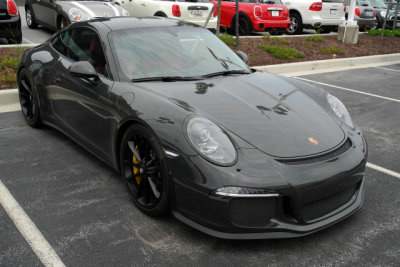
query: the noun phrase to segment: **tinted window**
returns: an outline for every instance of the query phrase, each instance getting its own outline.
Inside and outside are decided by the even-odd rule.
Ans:
[[[248,71],[248,67],[236,54],[214,35],[209,31],[202,28],[173,26],[175,27],[162,27],[140,28],[116,31],[110,33],[109,37],[113,53],[117,61],[117,65],[123,78],[128,79],[136,79],[165,76],[195,77],[221,71],[232,70]]]
[[[93,66],[97,72],[105,76],[108,76],[106,72],[106,62],[101,43],[99,38],[96,32],[90,29],[86,28],[76,28],[72,30],[71,37],[70,48],[68,53],[68,57],[74,61],[89,61]]]
[[[52,40],[51,43],[54,48],[59,52],[65,56],[67,56],[67,54],[70,42],[70,31],[65,31],[60,34],[56,35]]]

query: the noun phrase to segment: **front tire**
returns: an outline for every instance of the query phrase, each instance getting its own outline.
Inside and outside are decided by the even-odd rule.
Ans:
[[[168,177],[165,155],[155,135],[148,129],[141,125],[132,125],[126,131],[121,142],[120,153],[120,166],[121,174],[130,195],[134,203],[141,211],[150,216],[159,216],[167,214],[170,210],[171,194],[171,183]]]
[[[296,13],[292,13],[291,15],[290,13],[290,19],[291,23],[289,28],[287,32],[287,33],[291,35],[300,34],[303,32],[303,28],[302,19],[300,15]]]
[[[27,26],[31,29],[35,29],[39,26],[38,25],[35,20],[35,16],[31,7],[29,6],[25,8],[26,14],[26,20]]]
[[[69,25],[70,23],[68,19],[66,19],[63,15],[60,19],[59,23],[58,24],[58,30],[59,30]]]
[[[39,102],[36,88],[35,87],[31,76],[29,72],[25,68],[20,71],[20,73],[18,76],[18,89],[20,102],[22,111],[25,119],[28,125],[35,128],[41,125],[41,121],[39,106]]]

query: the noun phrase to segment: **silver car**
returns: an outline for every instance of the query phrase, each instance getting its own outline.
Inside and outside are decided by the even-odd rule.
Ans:
[[[28,27],[32,29],[36,28],[39,24],[45,27],[53,30],[57,30],[66,26],[74,22],[92,19],[92,18],[99,17],[129,16],[129,12],[122,7],[107,0],[103,1],[71,1],[65,0],[26,0],[25,4],[26,16],[26,20]]]

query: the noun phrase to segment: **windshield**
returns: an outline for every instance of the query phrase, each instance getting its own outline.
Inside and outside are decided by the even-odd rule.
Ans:
[[[370,2],[374,8],[379,8],[386,9],[387,7],[385,3],[381,0],[370,0]]]
[[[116,59],[121,79],[136,80],[157,77],[180,77],[184,78],[205,76],[219,72],[244,72],[248,73],[250,71],[246,64],[227,46],[208,30],[198,27],[173,26],[171,27],[160,27],[138,28],[117,31],[110,33],[109,37],[114,56]]]

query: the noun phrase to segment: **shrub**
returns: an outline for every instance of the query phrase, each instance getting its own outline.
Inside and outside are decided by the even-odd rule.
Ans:
[[[337,47],[332,46],[330,47],[321,47],[321,52],[323,53],[330,54],[328,53],[333,54],[341,54],[345,53],[345,50],[341,49]]]
[[[219,36],[220,40],[222,40],[225,44],[230,46],[234,46],[236,45],[236,41],[234,37],[230,35],[229,36],[226,32],[220,35]]]
[[[6,56],[4,57],[3,57],[0,63],[0,67],[3,68],[11,68],[16,71],[19,63],[19,59],[18,58],[10,57],[10,58]]]
[[[277,58],[283,59],[287,59],[291,60],[296,58],[300,58],[304,57],[302,53],[301,53],[295,49],[289,47],[281,46],[280,46],[260,45],[259,47],[263,49],[267,52],[273,56]]]
[[[325,42],[325,39],[319,35],[315,35],[315,36],[306,37],[305,40],[315,42]]]

